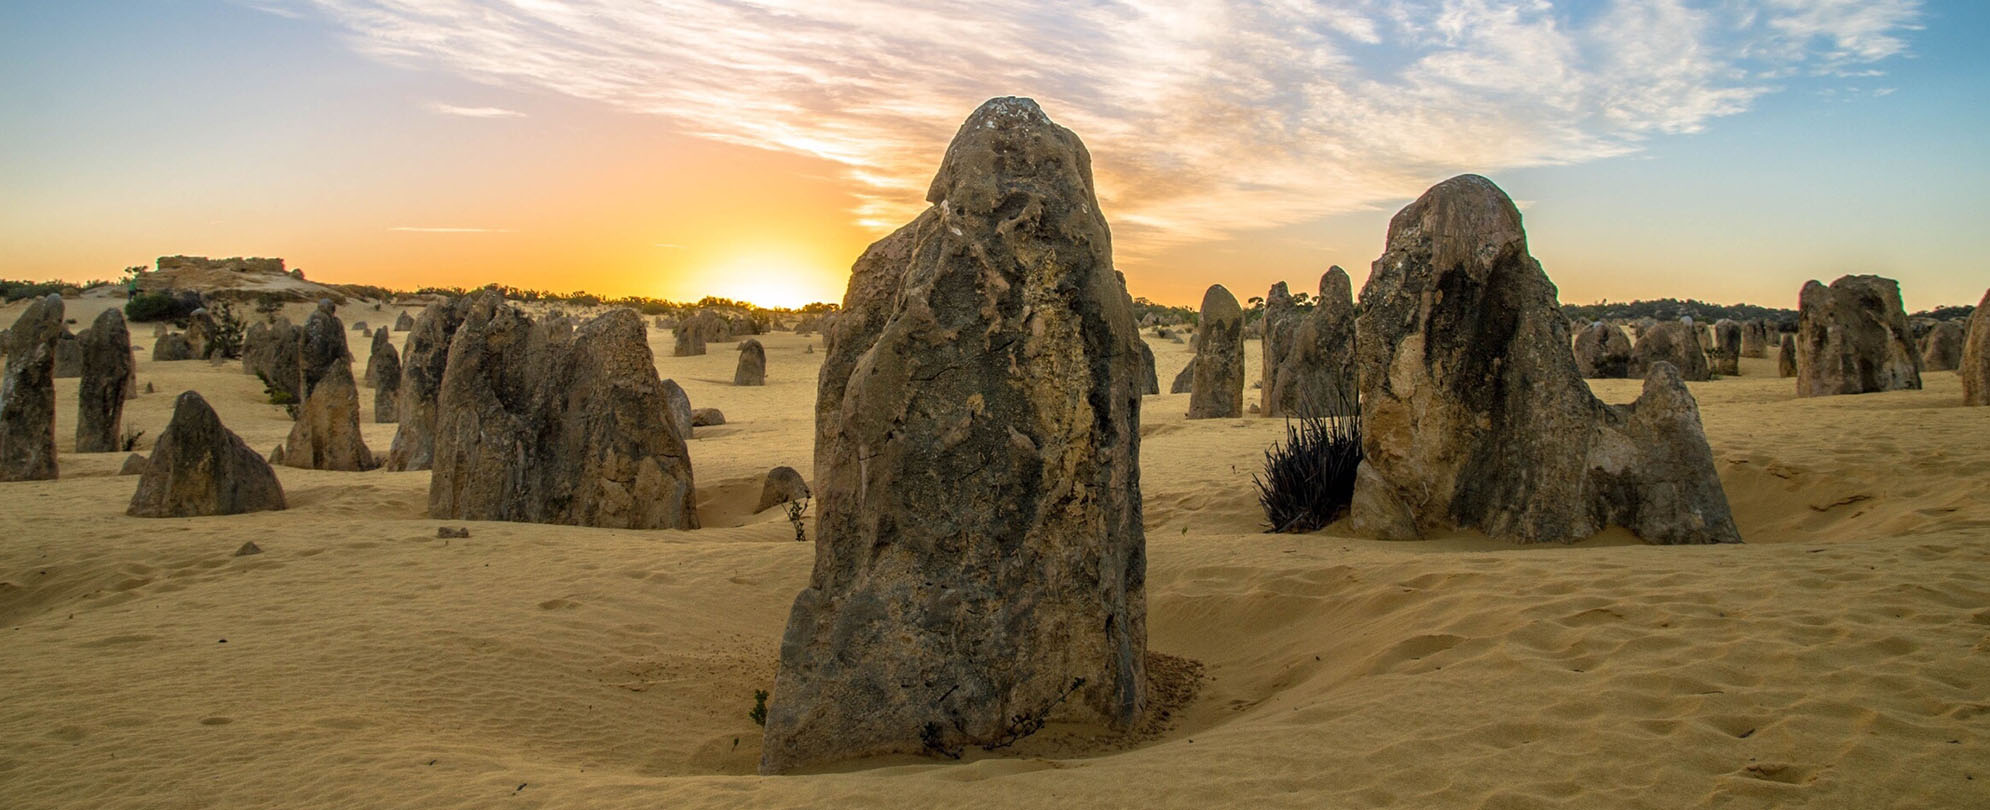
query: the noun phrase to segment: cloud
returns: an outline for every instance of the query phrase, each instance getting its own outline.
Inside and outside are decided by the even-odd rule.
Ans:
[[[441,114],[464,117],[479,118],[505,118],[526,117],[525,113],[508,109],[496,107],[471,107],[459,106],[438,102],[432,102],[428,106],[431,111]]]
[[[858,195],[855,221],[883,232],[924,208],[923,192],[957,124],[984,98],[1029,94],[1087,142],[1122,254],[1400,202],[1449,174],[1588,161],[1635,152],[1652,136],[1697,132],[1801,75],[1843,75],[1904,54],[1920,13],[1920,0],[1351,0],[1328,4],[1288,0],[1105,0],[1081,4],[1014,0],[600,0],[477,2],[469,0],[296,0],[347,31],[354,48],[381,60],[502,86],[551,91],[669,120],[686,132],[725,142],[818,157],[838,164]]]
[[[406,226],[395,226],[387,229],[394,232],[431,233],[512,233],[512,229],[479,228],[471,227],[428,227]]]

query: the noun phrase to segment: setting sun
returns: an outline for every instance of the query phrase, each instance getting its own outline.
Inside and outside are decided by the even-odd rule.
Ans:
[[[802,256],[799,251],[757,248],[733,253],[707,265],[695,275],[700,279],[702,293],[752,303],[764,307],[797,308],[817,301],[836,302],[841,300],[843,271],[830,262]]]

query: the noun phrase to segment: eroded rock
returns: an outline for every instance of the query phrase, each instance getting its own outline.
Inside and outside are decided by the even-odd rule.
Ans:
[[[77,340],[81,351],[81,369],[77,398],[78,413],[75,436],[77,453],[119,451],[125,393],[133,374],[130,338],[122,313],[113,308],[104,310]]]
[[[4,378],[0,380],[0,481],[54,480],[59,475],[54,437],[54,345],[64,331],[64,303],[58,294],[50,294],[31,303],[6,334]]]
[[[1797,338],[1797,395],[1804,397],[1862,393],[1921,388],[1919,358],[1895,280],[1872,275],[1846,275],[1827,286],[1815,281],[1807,282],[1800,294]]]
[[[1339,413],[1354,400],[1356,390],[1355,338],[1355,312],[1350,280],[1342,268],[1333,265],[1321,278],[1313,310],[1298,323],[1291,338],[1291,345],[1273,375],[1264,415],[1274,417]]]
[[[1245,375],[1243,321],[1243,313],[1235,297],[1221,285],[1213,285],[1207,290],[1201,306],[1201,322],[1195,338],[1196,358],[1188,419],[1240,418],[1243,413],[1242,395]]]
[[[141,517],[181,517],[234,514],[286,508],[284,493],[269,463],[223,426],[215,412],[197,392],[187,391],[177,397],[172,419],[156,441],[126,514]]]

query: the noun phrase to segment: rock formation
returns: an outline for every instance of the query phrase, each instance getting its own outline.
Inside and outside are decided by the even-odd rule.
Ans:
[[[182,517],[232,514],[285,508],[284,493],[270,465],[221,423],[217,415],[199,394],[188,390],[177,397],[172,418],[156,441],[126,514],[141,517]]]
[[[1213,285],[1207,290],[1201,306],[1201,323],[1195,339],[1196,359],[1188,419],[1241,417],[1243,413],[1242,399],[1245,371],[1243,352],[1243,313],[1235,297],[1221,285]]]
[[[189,316],[185,334],[186,339],[190,345],[193,359],[209,359],[218,348],[214,340],[217,325],[209,311],[204,308],[194,310]]]
[[[1073,134],[1051,123],[1030,100],[1007,98],[989,101],[963,124],[926,196],[934,205],[907,227],[872,246],[856,267],[823,365],[816,453],[816,564],[789,617],[767,720],[761,770],[771,774],[863,755],[1001,744],[1023,718],[1095,722],[1123,730],[1145,713],[1145,567],[1138,471],[1140,379],[1134,322],[1111,264],[1110,236],[1093,194],[1088,155]]]
[[[383,329],[374,332],[370,342],[369,354],[363,377],[363,384],[367,387],[378,387],[380,383],[382,359],[384,355],[395,357],[395,371],[398,372],[398,355],[391,343],[389,330]]]
[[[1742,327],[1740,356],[1750,358],[1765,358],[1772,334],[1767,323],[1758,319],[1745,322]]]
[[[734,381],[734,386],[761,386],[765,384],[766,360],[764,348],[758,340],[750,338],[740,343]]]
[[[1934,324],[1920,342],[1921,363],[1923,371],[1952,371],[1958,368],[1966,335],[1960,325],[1950,320]]]
[[[156,362],[177,361],[195,359],[193,347],[182,334],[170,333],[156,339],[152,351],[152,360]]]
[[[1713,366],[1714,374],[1736,376],[1740,374],[1739,364],[1742,348],[1743,324],[1723,318],[1714,324],[1714,342],[1708,353]]]
[[[757,513],[789,502],[807,499],[811,497],[810,489],[801,475],[791,467],[780,466],[771,469],[766,475],[758,502],[754,511]]]
[[[1581,330],[1574,339],[1573,351],[1579,374],[1585,378],[1625,378],[1629,376],[1633,360],[1632,344],[1619,327],[1596,320]]]
[[[1919,361],[1896,281],[1872,275],[1846,275],[1826,286],[1816,281],[1807,282],[1800,293],[1797,337],[1797,394],[1802,397],[1850,394],[1921,388]]]
[[[148,459],[144,456],[137,453],[130,453],[121,465],[118,474],[122,476],[129,475],[141,475],[149,465]]]
[[[466,296],[449,302],[430,304],[416,319],[402,349],[398,426],[384,468],[393,471],[424,470],[432,467],[439,395],[453,338],[463,321],[470,300]]]
[[[1779,376],[1783,378],[1794,378],[1797,373],[1795,336],[1790,334],[1781,334],[1778,360]]]
[[[655,369],[642,320],[632,309],[616,308],[572,330],[533,322],[492,289],[475,294],[451,345],[438,401],[433,470],[429,493],[429,516],[438,519],[498,520],[637,529],[697,528],[691,467],[683,441],[666,412],[666,395]]]
[[[33,301],[8,331],[5,349],[4,379],[0,379],[0,481],[53,480],[59,475],[54,437],[54,345],[63,331],[64,303],[57,293]]]
[[[1281,281],[1272,285],[1266,296],[1262,321],[1261,362],[1259,386],[1261,409],[1268,415],[1275,415],[1279,410],[1272,402],[1276,375],[1291,353],[1297,331],[1304,316],[1292,299],[1286,282]]]
[[[57,379],[78,378],[82,375],[83,352],[78,336],[72,333],[65,327],[58,334],[51,347],[54,358],[53,376]]]
[[[677,430],[679,437],[686,441],[692,439],[696,420],[696,411],[692,406],[686,392],[672,379],[663,379],[660,383],[663,390],[666,415],[673,428]]]
[[[309,316],[303,328],[298,361],[302,384],[300,390],[301,400],[308,400],[316,386],[336,366],[346,366],[348,379],[352,357],[347,347],[343,326],[331,302],[326,300],[320,302],[317,309]]]
[[[415,320],[406,311],[402,311],[398,315],[392,327],[392,331],[399,332],[407,332],[412,330],[415,325]]]
[[[1142,395],[1156,395],[1161,394],[1155,364],[1155,359],[1150,346],[1142,339],[1138,346],[1141,357],[1142,377]]]
[[[283,463],[288,466],[306,469],[349,471],[365,471],[375,466],[372,454],[364,443],[360,428],[358,392],[348,363],[340,362],[326,366],[322,375],[306,397],[286,442]]]
[[[1193,389],[1196,358],[1192,356],[1189,361],[1171,383],[1169,394],[1176,394],[1191,393]]]
[[[1350,280],[1342,268],[1333,265],[1321,278],[1313,310],[1299,322],[1291,338],[1291,345],[1270,379],[1270,393],[1266,398],[1265,416],[1306,416],[1334,411],[1353,402],[1356,390],[1355,341],[1355,313]]]
[[[679,357],[705,355],[707,350],[703,331],[688,319],[673,329],[674,338],[673,355]]]
[[[375,356],[376,362],[369,366],[378,375],[373,404],[375,424],[397,423],[399,417],[399,395],[402,376],[399,355],[390,349]],[[382,329],[378,334],[384,334],[388,330]]]
[[[282,317],[272,322],[252,325],[244,336],[242,358],[245,372],[257,376],[264,384],[274,403],[301,403],[303,399],[303,377],[300,365],[300,353],[304,338],[303,330]]]
[[[1654,544],[1739,542],[1694,401],[1670,363],[1653,362],[1639,399],[1627,407],[1607,405],[1592,395],[1578,373],[1554,286],[1528,251],[1520,213],[1498,187],[1481,176],[1465,175],[1438,184],[1391,219],[1386,252],[1376,260],[1362,296],[1358,332],[1364,458],[1358,472],[1350,518],[1355,530],[1385,539],[1413,539],[1426,531],[1474,527],[1494,537],[1531,542],[1572,542],[1615,524]]]
[[[1962,385],[1964,404],[1968,406],[1981,406],[1990,405],[1990,292],[1988,290],[1969,318],[1964,344],[1956,371]]]
[[[104,310],[78,339],[82,357],[77,399],[78,413],[75,437],[77,452],[113,452],[120,449],[121,421],[126,389],[132,374],[132,358],[129,334],[122,313],[113,308]]]
[[[1711,379],[1711,366],[1699,343],[1696,331],[1689,321],[1676,320],[1656,323],[1649,326],[1634,347],[1628,375],[1635,378],[1644,378],[1660,362],[1672,365],[1679,376],[1686,381],[1706,381]]]

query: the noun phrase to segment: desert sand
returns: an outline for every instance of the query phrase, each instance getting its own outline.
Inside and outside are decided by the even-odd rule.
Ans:
[[[1990,408],[1964,408],[1953,372],[1925,373],[1926,390],[1800,399],[1771,359],[1742,359],[1742,376],[1692,384],[1744,546],[1646,547],[1619,529],[1573,546],[1516,546],[1465,533],[1409,544],[1355,539],[1340,524],[1310,535],[1265,535],[1249,478],[1284,423],[1268,418],[1185,420],[1188,394],[1145,397],[1142,417],[1150,650],[1201,665],[1200,689],[1154,737],[1102,744],[1086,729],[1053,727],[999,755],[973,752],[961,763],[904,756],[803,776],[755,777],[761,731],[747,718],[755,690],[771,688],[788,603],[805,584],[813,555],[778,509],[751,514],[768,467],[810,468],[819,337],[766,334],[767,386],[732,387],[736,344],[715,344],[705,357],[670,358],[670,333],[650,330],[659,371],[729,419],[690,441],[704,530],[632,531],[426,519],[427,472],[324,472],[278,467],[290,510],[193,520],[125,517],[137,478],[115,476],[124,453],[72,454],[75,379],[57,380],[61,480],[0,485],[0,803],[10,808],[307,807],[976,807],[1953,808],[1990,806]],[[140,395],[124,413],[148,450],[180,390],[197,389],[251,446],[268,452],[292,424],[237,362],[153,362],[139,351]],[[1188,346],[1149,336],[1164,383],[1188,362]],[[1593,389],[1611,403],[1635,399],[1639,380],[1594,380]],[[340,317],[389,325],[399,309],[352,305]],[[120,299],[70,300],[79,325]],[[384,452],[396,427],[366,422],[367,444]],[[437,539],[443,526],[469,526],[469,539]],[[150,350],[152,326],[138,324],[133,343]],[[361,364],[368,345],[355,331],[347,341]],[[1259,379],[1254,340],[1246,380]],[[263,554],[232,556],[251,540]]]

